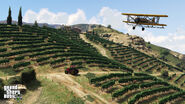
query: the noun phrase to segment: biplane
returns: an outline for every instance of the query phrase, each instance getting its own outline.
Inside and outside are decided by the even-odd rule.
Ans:
[[[122,21],[124,22],[128,24],[128,25],[132,25],[133,26],[133,30],[137,27],[135,26],[140,26],[142,27],[142,31],[144,31],[146,27],[147,28],[165,28],[163,27],[168,25],[164,24],[160,24],[159,21],[160,17],[168,17],[168,15],[160,15],[146,14],[142,14],[126,13],[122,13],[122,15],[126,15],[127,17],[127,21]]]

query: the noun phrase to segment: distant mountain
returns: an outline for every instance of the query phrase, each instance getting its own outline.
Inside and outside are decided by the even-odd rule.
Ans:
[[[92,24],[74,24],[76,25],[71,25],[72,28],[77,28],[81,29],[82,32],[84,32],[92,30],[97,27],[99,26],[103,26],[102,25]],[[58,29],[59,28],[64,27],[64,25],[56,24],[41,23],[39,23],[37,24],[41,27],[44,26],[48,26],[49,27]],[[23,22],[23,24],[29,25],[33,25],[35,23],[31,23]],[[4,21],[0,21],[1,24],[6,24],[7,23],[6,20],[2,20]],[[14,21],[13,19],[12,24],[17,24],[17,21]]]
[[[103,25],[93,24],[74,24],[76,25],[71,25],[72,28],[77,28],[81,29],[82,32],[91,31],[95,28],[101,27]]]

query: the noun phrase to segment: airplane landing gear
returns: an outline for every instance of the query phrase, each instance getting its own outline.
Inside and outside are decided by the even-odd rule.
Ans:
[[[135,26],[134,25],[133,30],[135,30]]]
[[[143,31],[146,29],[143,27],[142,30]]]

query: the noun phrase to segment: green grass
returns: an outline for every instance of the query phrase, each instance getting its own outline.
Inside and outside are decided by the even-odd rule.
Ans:
[[[169,61],[166,62],[170,62],[170,64],[176,65],[177,64],[181,62],[182,62],[182,61],[170,53],[166,55],[165,54],[165,58]],[[165,48],[162,48],[162,47],[151,44],[150,44],[146,42],[147,43],[145,43],[147,47],[152,47],[150,49],[158,53],[158,54],[160,58],[160,52],[165,51],[171,51]]]
[[[17,74],[18,73],[14,70],[12,69],[14,68],[2,68],[4,69],[0,69],[0,77],[8,76]]]
[[[166,60],[167,58],[168,60],[171,64],[173,63],[175,65],[181,62],[179,59],[171,54],[167,54],[169,55],[165,56]]]
[[[111,28],[107,28],[102,26],[103,27],[94,28],[94,31],[98,33],[117,33],[119,34],[122,33],[116,30]]]
[[[53,68],[48,64],[47,65],[39,66],[37,66],[37,72],[40,73],[45,73]]]
[[[147,43],[145,43],[148,48],[150,46],[153,51],[159,52],[163,50],[168,50],[166,49],[152,44],[150,44],[146,42]]]

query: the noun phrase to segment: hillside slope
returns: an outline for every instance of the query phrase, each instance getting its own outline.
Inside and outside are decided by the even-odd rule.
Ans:
[[[136,49],[149,55],[153,55],[155,57],[159,58],[164,61],[172,65],[174,65],[180,68],[185,69],[185,55],[177,52],[175,52],[172,50],[167,49],[162,47],[157,46],[149,42],[144,42],[146,41],[142,38],[138,36],[134,35],[125,34],[116,30],[99,25],[91,24],[77,24],[79,25],[75,25],[71,26],[74,27],[82,29],[84,31],[94,31],[94,32],[99,34],[99,36],[103,38],[114,42],[117,43],[123,44],[123,45],[135,48]],[[165,51],[167,54],[164,55]]]
[[[96,49],[89,44],[84,42],[80,37],[79,34],[71,30],[72,31],[66,30],[58,30],[46,27],[41,28],[39,27],[33,27],[26,25],[21,28],[15,25],[10,26],[4,25],[0,25],[1,30],[0,31],[0,46],[1,50],[0,57],[0,61],[1,75],[5,75],[17,73],[27,67],[34,67],[46,65],[50,65],[53,68],[60,69],[69,66],[70,64],[75,65],[79,68],[86,70],[86,68],[99,66],[103,68],[108,68],[112,69],[116,68],[120,68],[126,71],[126,70],[131,71],[131,69],[129,69],[123,65],[115,61],[102,56],[102,55],[98,53]]]
[[[37,74],[37,78],[41,84],[40,88],[35,91],[28,90],[28,94],[24,95],[25,102],[29,102],[29,94],[31,94],[31,98],[34,99],[33,103],[39,103],[37,104],[48,103],[56,104],[60,103],[75,102],[78,97],[81,99],[80,102],[91,103],[96,103],[100,104],[105,103],[126,103],[133,104],[136,102],[142,103],[146,101],[153,102],[169,102],[171,103],[180,100],[182,104],[184,103],[184,79],[185,77],[184,70],[168,64],[157,58],[150,56],[131,47],[130,47],[104,39],[99,34],[89,33],[82,35],[71,29],[55,29],[47,27],[38,27],[25,25],[21,27],[13,25],[0,24],[0,76],[6,82],[11,77],[17,75],[18,77],[23,70],[31,68],[35,70]],[[71,65],[74,65],[78,68],[80,72],[78,76],[66,75],[64,73],[65,68]],[[169,76],[165,78],[158,76],[165,70],[169,72]],[[38,92],[40,100],[39,100],[33,96]],[[101,51],[100,47],[103,47],[104,51]],[[105,51],[111,54],[105,54]],[[30,83],[31,86],[36,84]],[[63,97],[64,96],[69,96],[69,98]],[[175,98],[170,98],[175,96]]]
[[[171,65],[159,59],[152,56],[148,55],[133,48],[109,41],[105,39],[104,39],[97,34],[95,33],[87,33],[86,36],[90,41],[92,41],[97,44],[100,44],[110,51],[113,58],[114,59],[127,66],[128,67],[132,68],[135,72],[142,72],[151,74],[154,73],[162,73],[163,71],[167,71],[170,73],[171,77],[175,75],[176,75],[176,73],[181,73],[182,76],[184,74],[184,70],[173,65]],[[184,78],[182,78],[182,79],[179,83],[178,81],[178,86],[183,88],[184,86]],[[168,82],[169,80],[172,84],[177,85],[177,83],[176,81],[172,81],[169,77]],[[174,75],[172,75],[173,73]],[[178,76],[177,77],[178,79]]]

